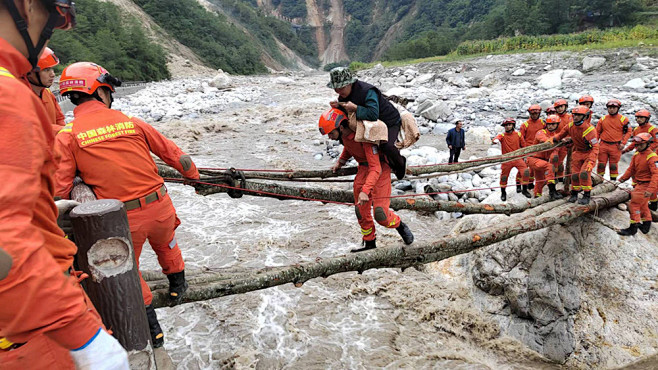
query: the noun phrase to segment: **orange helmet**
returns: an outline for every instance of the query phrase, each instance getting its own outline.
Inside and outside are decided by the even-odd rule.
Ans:
[[[578,106],[572,109],[572,114],[575,114],[586,115],[590,113],[590,109],[587,106],[581,105]]]
[[[504,126],[508,124],[512,124],[516,125],[516,120],[512,118],[506,118],[501,124],[501,126]]]
[[[568,106],[568,102],[564,99],[559,99],[555,101],[553,106],[556,108],[559,106],[564,105]]]
[[[616,99],[611,99],[606,103],[606,107],[621,107],[622,103],[618,100]]]
[[[650,120],[651,114],[648,110],[644,109],[641,109],[635,113],[635,117],[644,117]]]
[[[345,113],[339,109],[335,108],[330,108],[330,109],[321,114],[319,121],[319,130],[322,135],[327,135],[333,130],[338,128],[343,120],[348,119]]]
[[[545,121],[546,125],[551,124],[559,124],[560,122],[561,121],[559,116],[555,115],[549,115],[546,119]]]
[[[95,93],[98,88],[103,87],[109,88],[111,92],[115,92],[115,87],[121,86],[121,81],[112,75],[105,69],[101,66],[90,62],[78,62],[68,66],[64,69],[60,78],[60,94],[64,95],[74,92],[79,92],[91,95]]]
[[[633,137],[633,141],[636,143],[651,143],[653,139],[652,135],[648,133],[641,133]]]
[[[583,95],[578,99],[578,103],[581,104],[586,103],[584,102],[594,103],[594,100],[592,96],[588,95]]]
[[[528,112],[541,112],[541,106],[537,104],[533,104],[528,108]]]
[[[51,48],[46,47],[42,53],[39,59],[37,64],[38,70],[42,70],[53,67],[59,64],[59,60]]]
[[[556,107],[550,106],[548,107],[547,107],[545,111],[547,115],[549,115],[556,114],[557,112],[555,108]]]

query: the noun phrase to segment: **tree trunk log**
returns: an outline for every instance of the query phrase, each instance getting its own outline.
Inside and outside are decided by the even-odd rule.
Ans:
[[[310,279],[328,276],[344,272],[356,271],[360,273],[366,270],[376,268],[404,268],[445,259],[472,251],[481,247],[505,240],[520,234],[541,229],[557,224],[564,224],[590,212],[610,207],[629,200],[631,196],[626,192],[619,190],[614,191],[614,185],[605,184],[594,190],[592,199],[589,205],[563,204],[558,205],[551,203],[534,208],[526,214],[513,217],[510,221],[487,228],[455,236],[446,237],[430,244],[415,246],[381,248],[369,251],[338,257],[319,259],[314,262],[300,263],[292,266],[262,269],[246,275],[236,276],[218,274],[217,280],[209,279],[205,282],[191,285],[184,300],[188,302],[207,300],[227,295],[244,293],[290,283],[299,286]],[[155,290],[153,303],[156,308],[166,306],[168,291],[155,283],[159,289]]]
[[[78,247],[78,263],[81,270],[91,277],[85,281],[87,293],[100,315],[106,327],[113,331],[113,335],[129,353],[131,368],[148,369],[155,369],[155,363],[138,274],[126,212],[123,203],[117,200],[105,199],[81,204],[72,210],[70,214]]]

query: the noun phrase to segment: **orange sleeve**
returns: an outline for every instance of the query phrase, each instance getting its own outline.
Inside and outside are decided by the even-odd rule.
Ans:
[[[180,161],[181,156],[186,155],[175,143],[168,139],[154,128],[150,125],[140,120],[133,117],[133,120],[137,127],[141,129],[145,136],[145,138],[150,150],[166,163],[181,173],[184,177],[192,179],[200,179],[199,173],[194,163],[192,165],[188,170],[184,170]]]
[[[617,179],[621,183],[625,182],[633,176],[635,172],[635,156],[637,155],[634,155],[629,165],[629,166],[622,176]]]
[[[373,144],[367,143],[362,143],[367,160],[368,164],[368,173],[364,184],[362,188],[363,192],[369,195],[374,187],[382,172],[381,165],[379,157],[379,150],[378,146]]]
[[[53,97],[54,99],[54,103],[56,111],[56,124],[60,126],[65,126],[66,124],[65,120],[65,116],[60,106],[55,97]]]
[[[55,195],[63,199],[70,199],[70,194],[73,188],[73,183],[77,170],[77,164],[74,157],[72,145],[76,145],[72,135],[70,132],[60,132],[55,138],[54,151],[57,164],[56,167],[57,169],[55,175]]]
[[[500,142],[502,140],[503,136],[502,134],[498,134],[494,139],[494,140],[498,140]]]
[[[652,155],[648,160],[647,166],[648,165],[650,169],[651,175],[650,185],[648,191],[655,194],[658,189],[658,156],[654,155]]]
[[[623,133],[623,137],[621,141],[622,145],[625,145],[628,141],[631,136],[632,131],[633,131],[630,126],[630,122],[628,118],[624,116],[623,115],[622,122],[623,126],[626,131],[627,132]]]
[[[527,122],[527,121],[522,124],[521,125],[520,130],[521,136],[525,139],[526,134],[528,125]]]
[[[585,139],[589,142],[592,147],[592,148],[589,153],[588,160],[595,164],[596,164],[598,158],[600,143],[600,139],[599,141],[598,136],[595,132],[595,130],[591,130],[585,137]]]
[[[603,117],[601,117],[595,127],[596,129],[597,137],[601,137],[601,132],[602,134],[604,121],[605,116]]]
[[[624,149],[627,153],[635,148],[635,142],[633,141],[631,141],[629,145]],[[654,144],[653,142],[650,147],[653,151],[654,150],[653,145],[655,145],[655,134],[654,137]],[[637,127],[636,129],[632,130],[632,136],[636,135],[635,131],[639,130],[638,129]]]
[[[519,134],[519,140],[520,148],[522,148],[527,146],[526,142],[522,134],[520,132]]]
[[[650,126],[649,133],[652,135],[653,141],[650,145],[650,149],[655,152],[658,147],[658,139],[656,135],[658,132],[657,128],[656,130],[653,126],[651,128]],[[634,142],[631,143],[634,145]]]
[[[4,159],[0,164],[0,176],[6,180],[0,190],[0,249],[11,257],[12,263],[8,276],[0,281],[0,336],[17,343],[25,342],[37,334],[44,333],[67,349],[78,348],[94,335],[101,326],[94,316],[88,311],[80,288],[73,285],[74,279],[66,277],[44,245],[45,241],[43,234],[32,222],[42,186],[48,186],[42,182],[41,174],[47,159],[47,146],[42,126],[36,122],[32,122],[1,112],[0,117],[0,157]]]
[[[546,142],[550,139],[543,130],[538,130],[535,136],[535,143],[537,144]]]
[[[561,140],[566,137],[569,136],[569,124],[566,124],[559,133],[554,136],[554,141],[558,141]]]
[[[339,162],[343,165],[352,158],[352,154],[348,151],[346,147],[344,146],[341,154],[339,157]]]

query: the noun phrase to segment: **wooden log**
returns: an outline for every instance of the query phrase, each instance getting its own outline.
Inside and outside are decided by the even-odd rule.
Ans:
[[[202,301],[228,295],[244,293],[290,283],[300,286],[308,280],[319,277],[325,277],[344,272],[356,271],[361,273],[366,270],[376,268],[405,268],[445,259],[472,251],[481,247],[505,240],[520,234],[541,229],[557,224],[565,224],[579,217],[594,211],[617,205],[630,199],[630,195],[626,191],[616,190],[612,184],[604,184],[593,191],[594,196],[589,205],[583,205],[564,203],[556,207],[552,204],[545,204],[530,210],[525,214],[513,217],[508,221],[483,229],[444,238],[431,243],[414,246],[380,248],[369,251],[334,258],[318,259],[313,262],[300,263],[292,266],[258,270],[250,274],[236,277],[225,276],[217,280],[191,285],[184,300],[185,302]],[[153,304],[158,308],[166,305],[168,292],[165,288],[153,290],[154,297]]]
[[[105,199],[81,204],[71,211],[71,218],[78,247],[78,263],[81,270],[91,277],[85,280],[87,294],[98,311],[106,327],[113,332],[113,335],[129,353],[131,368],[138,369],[156,369],[150,334],[145,311],[127,216],[123,203],[117,200]]]
[[[83,181],[78,175],[74,179],[73,185],[74,185],[70,195],[71,195],[70,199],[74,200],[81,203],[84,203],[97,200],[96,196],[90,187],[86,184]]]

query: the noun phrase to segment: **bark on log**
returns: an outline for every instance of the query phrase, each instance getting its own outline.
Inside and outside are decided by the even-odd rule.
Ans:
[[[382,248],[346,256],[322,259],[318,259],[314,262],[300,263],[292,266],[258,270],[246,276],[235,277],[229,276],[217,280],[190,286],[184,302],[202,301],[228,295],[244,293],[290,283],[299,286],[310,279],[328,276],[344,272],[356,271],[361,273],[366,270],[376,268],[405,268],[445,259],[472,251],[481,247],[505,240],[520,234],[548,227],[557,224],[564,224],[590,212],[610,207],[629,200],[630,196],[626,191],[614,190],[614,185],[606,184],[598,187],[593,192],[594,196],[589,205],[565,204],[564,201],[546,204],[533,209],[526,214],[516,216],[508,221],[485,229],[448,237],[426,245]],[[166,305],[168,293],[166,289],[158,289],[153,292],[154,296],[153,304],[158,308]]]
[[[72,210],[70,214],[78,247],[78,263],[81,270],[91,277],[85,280],[87,293],[100,315],[106,327],[113,331],[113,335],[129,353],[131,368],[148,369],[155,369],[155,363],[138,274],[127,216],[123,203],[117,200],[105,199],[81,204]]]

